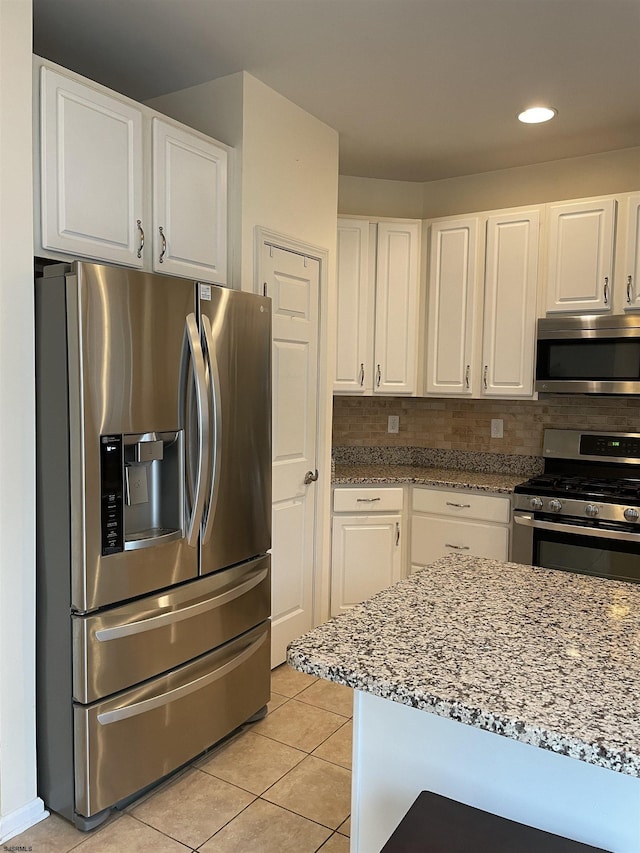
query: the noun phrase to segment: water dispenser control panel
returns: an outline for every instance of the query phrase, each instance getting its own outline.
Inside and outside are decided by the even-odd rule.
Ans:
[[[100,443],[101,477],[101,517],[102,557],[124,551],[123,487],[123,441],[121,435],[101,436]]]

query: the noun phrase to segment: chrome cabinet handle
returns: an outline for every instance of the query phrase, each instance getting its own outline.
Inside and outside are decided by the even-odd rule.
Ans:
[[[467,389],[471,388],[470,387],[470,364],[466,364],[465,377],[465,384]]]
[[[632,300],[632,277],[630,274],[627,279],[627,303],[631,304]]]
[[[446,543],[445,542],[445,547],[457,550],[470,550],[470,546],[462,546]]]
[[[381,368],[380,364],[377,365],[376,382],[376,386],[380,388],[381,380]]]
[[[365,371],[364,370],[364,363],[361,363],[360,367],[359,382],[361,388],[364,384]]]
[[[167,244],[166,238],[162,226],[159,226],[159,230],[162,242],[162,249],[159,258],[159,263],[163,263],[165,254],[166,254]]]
[[[609,278],[605,276],[604,283],[604,304],[608,306],[609,298]]]
[[[372,498],[357,498],[356,501],[359,502],[376,502],[381,500],[381,498],[379,497],[376,497]]]
[[[485,390],[488,388],[487,378],[488,370],[488,365],[484,364],[483,377],[483,386]]]
[[[140,233],[140,239],[139,246],[137,252],[137,257],[140,258],[142,257],[142,251],[144,247],[145,240],[145,236],[140,219],[138,219],[136,223]]]
[[[395,545],[398,546],[400,542],[400,526],[398,522],[396,522],[395,525],[396,534],[396,538]]]
[[[319,473],[317,468],[315,471],[307,471],[304,477],[304,485],[308,485],[318,480]]]
[[[447,501],[445,505],[454,507],[459,508],[469,508],[472,506],[469,504],[456,503]]]

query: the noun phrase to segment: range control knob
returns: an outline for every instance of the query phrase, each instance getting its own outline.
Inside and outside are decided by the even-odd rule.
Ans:
[[[624,516],[627,521],[633,522],[637,521],[640,515],[637,509],[633,508],[628,508],[624,510]]]
[[[560,501],[556,499],[552,499],[549,503],[549,509],[554,512],[558,512],[562,509],[562,505]]]
[[[590,517],[596,517],[599,512],[599,507],[592,504],[588,504],[585,509],[586,515]]]
[[[542,499],[538,497],[532,497],[530,500],[530,506],[533,510],[537,510],[542,509],[543,503]]]

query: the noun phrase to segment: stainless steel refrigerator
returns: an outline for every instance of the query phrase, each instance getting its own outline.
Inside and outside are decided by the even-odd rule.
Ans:
[[[36,281],[37,484],[37,743],[39,793],[48,807],[88,830],[102,822],[115,804],[121,806],[264,710],[270,691],[270,653],[271,385],[270,373],[271,327],[270,300],[256,295],[125,269],[78,262],[48,266]]]

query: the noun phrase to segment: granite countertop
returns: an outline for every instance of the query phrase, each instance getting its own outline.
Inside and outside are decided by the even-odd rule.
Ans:
[[[482,471],[408,465],[336,463],[332,483],[336,485],[355,484],[387,485],[408,483],[420,485],[439,486],[511,494],[515,486],[528,478],[522,474],[486,472]]]
[[[640,585],[471,557],[451,556],[442,559],[291,643],[287,660],[296,669],[388,699],[631,776],[640,776]]]

